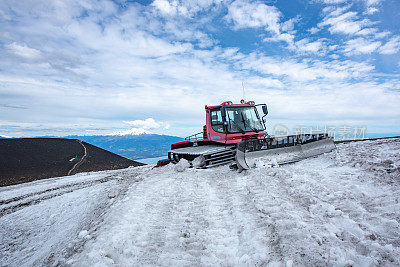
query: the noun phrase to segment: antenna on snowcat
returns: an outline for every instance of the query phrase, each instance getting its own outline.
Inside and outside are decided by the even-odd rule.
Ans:
[[[245,91],[244,82],[242,81],[243,97],[242,99],[243,99],[244,102],[245,96]]]

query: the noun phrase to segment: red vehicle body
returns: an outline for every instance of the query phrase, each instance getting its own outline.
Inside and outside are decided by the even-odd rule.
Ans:
[[[265,135],[265,127],[262,119],[259,115],[254,101],[249,101],[247,102],[241,101],[241,104],[234,104],[230,101],[225,101],[219,105],[213,106],[205,106],[206,116],[206,125],[202,126],[204,131],[188,137],[185,140],[171,145],[171,149],[186,147],[196,145],[200,145],[214,143],[218,143],[222,145],[233,145],[239,143],[244,140],[253,139],[262,139]],[[263,106],[263,110],[265,115],[267,114],[267,109],[265,104],[257,105],[258,106]]]

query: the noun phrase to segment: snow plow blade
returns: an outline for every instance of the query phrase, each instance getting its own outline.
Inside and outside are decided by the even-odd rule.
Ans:
[[[336,148],[332,138],[327,136],[326,134],[308,134],[306,135],[295,135],[277,138],[271,137],[272,138],[246,140],[238,144],[235,159],[239,169],[249,169],[255,166],[257,161],[259,160],[273,163],[278,165],[300,161],[300,160],[330,152]]]

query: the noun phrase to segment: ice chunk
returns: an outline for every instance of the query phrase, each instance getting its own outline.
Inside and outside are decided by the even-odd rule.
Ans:
[[[267,159],[263,158],[262,158],[255,160],[255,162],[254,163],[256,168],[265,168],[278,167],[279,165],[276,159],[277,158],[271,158]]]
[[[205,165],[205,161],[204,156],[198,156],[200,157],[196,157],[192,162],[193,167],[197,168],[200,167],[204,166]]]
[[[87,230],[83,230],[79,233],[78,237],[82,239],[83,238],[84,238],[88,235],[88,231]]]
[[[179,172],[183,172],[184,171],[188,168],[190,167],[190,162],[185,159],[180,159],[180,160],[175,166],[175,171]]]

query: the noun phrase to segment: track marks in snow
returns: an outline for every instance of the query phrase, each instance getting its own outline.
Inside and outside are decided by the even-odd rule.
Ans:
[[[271,261],[272,259],[281,261],[282,257],[273,255],[274,247],[269,245],[272,232],[268,224],[263,220],[263,216],[255,207],[252,197],[249,193],[246,180],[242,174],[231,173],[227,172],[224,176],[217,174],[212,175],[208,180],[213,187],[220,204],[219,208],[221,216],[218,218],[221,222],[221,229],[229,229],[229,235],[235,237],[235,242],[226,247],[230,249],[234,243],[235,247],[231,249],[236,252],[233,259],[232,265],[263,265]]]
[[[103,183],[120,178],[120,176],[116,175],[107,175],[107,176],[92,180],[83,182],[68,184],[62,186],[58,186],[47,189],[42,191],[31,193],[26,194],[8,199],[0,200],[0,217],[9,214],[26,207],[37,204],[43,201],[84,188],[93,186],[99,183]]]
[[[61,179],[53,179],[49,181],[37,181],[27,185],[27,187],[38,194],[38,202],[31,205],[22,207],[14,212],[0,217],[0,255],[0,266],[64,265],[66,259],[80,251],[87,240],[96,236],[96,229],[113,204],[121,198],[132,183],[141,182],[137,177],[138,172],[144,172],[144,167],[140,170],[132,169],[93,173],[89,177],[84,174],[80,174],[75,177],[68,177],[71,187],[67,187],[59,191],[58,183],[66,183]],[[21,185],[15,186],[21,197],[26,196],[21,189]],[[56,190],[46,191],[45,187]],[[60,195],[54,196],[57,191]],[[8,198],[2,197],[3,201]]]
[[[140,184],[133,185],[126,197],[108,218],[100,232],[97,240],[89,241],[84,252],[71,258],[71,262],[81,262],[85,264],[150,265],[247,265],[262,265],[270,262],[273,255],[269,248],[270,227],[263,221],[262,215],[251,202],[247,191],[245,182],[235,173],[230,172],[228,168],[219,168],[227,174],[224,178],[210,170],[188,170],[183,173],[176,173],[171,166],[163,169],[154,170],[151,177],[147,175]]]
[[[398,265],[400,252],[399,245],[400,236],[398,231],[399,225],[395,218],[400,212],[394,210],[394,206],[400,208],[393,197],[400,193],[398,188],[385,185],[380,182],[376,183],[373,176],[369,177],[369,181],[365,181],[366,173],[348,166],[338,166],[335,162],[335,152],[327,155],[279,168],[261,170],[262,175],[256,176],[250,180],[253,184],[250,188],[257,190],[257,183],[262,184],[260,192],[255,191],[254,195],[260,198],[256,203],[271,217],[275,217],[274,224],[280,236],[280,246],[287,257],[291,257],[295,264],[306,264],[319,265],[328,264],[351,265],[357,264],[372,265],[387,264]],[[389,208],[393,211],[386,218],[378,211]],[[278,199],[281,205],[275,211],[273,203]],[[369,201],[375,198],[386,199],[386,201]],[[365,203],[369,203],[370,207],[365,207]]]
[[[399,205],[397,200],[400,188],[393,186],[394,172],[385,172],[387,176],[377,176],[377,172],[367,167],[371,159],[364,159],[365,151],[356,156],[345,144],[344,149],[315,158],[276,168],[259,168],[238,174],[225,167],[204,170],[184,169],[177,172],[172,165],[150,171],[142,175],[142,182],[131,187],[123,201],[114,207],[98,230],[97,238],[89,241],[81,253],[70,258],[71,263],[118,265],[193,265],[197,266],[220,265],[236,266],[251,265],[261,266],[270,264],[281,265],[398,265],[400,256],[399,239]],[[362,159],[364,163],[354,166]],[[399,164],[398,159],[393,165]]]

